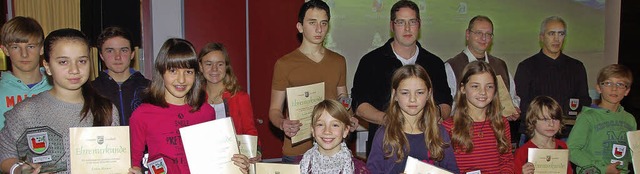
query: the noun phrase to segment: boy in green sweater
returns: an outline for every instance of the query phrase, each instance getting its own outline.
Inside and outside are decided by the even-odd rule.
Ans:
[[[576,171],[579,173],[629,173],[628,167],[631,160],[626,133],[637,129],[637,125],[633,116],[629,113],[620,105],[620,101],[629,93],[632,80],[632,72],[625,66],[616,64],[612,64],[603,68],[600,72],[597,79],[596,89],[601,95],[601,101],[597,106],[585,107],[579,115],[568,139],[568,147],[570,151],[570,161],[577,165]]]

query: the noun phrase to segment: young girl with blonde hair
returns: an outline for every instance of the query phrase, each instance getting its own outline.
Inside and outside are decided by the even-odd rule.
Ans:
[[[406,65],[396,70],[392,77],[390,103],[385,116],[385,125],[377,130],[372,145],[371,152],[367,160],[367,166],[369,170],[375,173],[395,174],[400,173],[404,170],[408,156],[427,162],[450,171],[454,173],[458,173],[458,168],[456,164],[449,136],[444,127],[438,124],[439,114],[432,96],[433,92],[433,86],[427,73],[420,65]]]
[[[230,59],[227,50],[223,44],[219,43],[207,43],[201,50],[198,55],[198,60],[204,77],[206,81],[205,86],[205,90],[208,96],[207,103],[213,107],[216,112],[216,118],[220,118],[231,117],[233,121],[237,135],[249,135],[258,136],[258,132],[255,124],[253,111],[249,94],[241,89],[241,87],[233,71]],[[261,149],[258,145],[257,157],[251,158],[253,164],[261,159]]]
[[[316,105],[312,113],[312,134],[315,141],[312,148],[305,152],[300,163],[301,174],[339,174],[337,173],[348,174],[354,173],[361,174],[368,174],[369,172],[366,168],[363,162],[353,157],[344,140],[347,136],[351,125],[350,114],[342,104],[337,101],[328,99],[321,102]]]

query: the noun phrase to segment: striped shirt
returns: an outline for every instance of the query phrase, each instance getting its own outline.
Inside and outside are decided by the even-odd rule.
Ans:
[[[471,130],[473,133],[472,137],[473,147],[473,152],[467,153],[458,149],[454,149],[454,153],[456,158],[457,164],[462,174],[479,170],[484,174],[505,173],[513,173],[513,162],[514,158],[511,152],[511,144],[509,144],[509,153],[501,154],[498,152],[497,141],[489,120],[482,122],[474,122]],[[448,119],[442,123],[442,124],[451,136],[453,126],[453,119]],[[511,142],[509,124],[505,117],[503,119],[505,126],[505,131],[504,135],[507,136],[507,142]]]

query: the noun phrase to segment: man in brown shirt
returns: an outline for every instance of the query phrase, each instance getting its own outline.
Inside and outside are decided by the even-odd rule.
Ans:
[[[299,144],[293,145],[290,138],[298,133],[302,124],[297,120],[290,120],[283,113],[283,107],[285,103],[286,95],[286,88],[313,84],[321,82],[325,82],[325,99],[336,99],[340,96],[347,94],[346,81],[346,62],[344,57],[324,47],[323,42],[327,33],[329,23],[330,15],[329,7],[326,3],[319,0],[312,0],[303,4],[300,10],[296,26],[298,30],[302,35],[302,43],[297,49],[277,60],[274,69],[269,117],[272,124],[278,128],[284,131],[285,135],[283,147],[283,162],[288,163],[298,163],[305,152],[312,147],[312,141],[305,141]]]

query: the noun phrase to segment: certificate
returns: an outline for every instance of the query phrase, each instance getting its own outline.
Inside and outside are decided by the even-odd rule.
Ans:
[[[236,135],[237,140],[238,142],[239,150],[240,154],[247,156],[248,158],[252,158],[257,156],[257,141],[258,137],[257,136],[249,135]],[[255,164],[250,164],[249,171],[250,174],[255,174]]]
[[[128,169],[131,168],[129,126],[106,126],[104,127],[81,127],[69,128],[70,140],[70,157],[71,173],[77,173],[116,174],[114,173],[124,174],[128,173]]]
[[[257,164],[256,162],[256,174],[297,174],[301,173],[300,168],[298,164],[291,164],[271,163],[262,163],[258,162]]]
[[[191,173],[196,174],[222,173],[229,174],[241,174],[240,168],[233,164],[232,158],[234,154],[239,154],[239,151],[234,128],[231,118],[227,117],[185,127],[179,129],[184,148],[185,153]]]
[[[568,160],[569,154],[568,149],[550,149],[528,148],[528,161],[534,164],[535,169],[535,173],[554,174],[566,174],[569,164],[569,158]]]
[[[503,116],[509,116],[514,114],[517,112],[513,103],[509,90],[506,86],[506,84],[501,76],[502,75],[497,75],[496,78],[498,82],[498,93],[502,110],[502,112],[501,110]]]
[[[311,138],[311,126],[312,112],[315,106],[320,102],[324,100],[324,82],[303,86],[293,87],[286,89],[287,103],[289,114],[289,120],[299,120],[302,125],[299,130],[295,136],[291,137],[292,144],[295,144]]]
[[[417,159],[410,156],[408,156],[404,172],[406,174],[454,174],[450,172],[441,168],[435,166],[421,161]]]
[[[629,145],[629,147],[631,150],[631,154],[634,171],[634,173],[636,173],[640,172],[640,130],[636,130],[638,131],[631,131],[627,132],[627,136]]]
[[[247,156],[248,158],[252,158],[257,156],[257,141],[258,137],[257,136],[249,135],[237,135],[236,137],[238,142],[240,155],[241,154]]]

